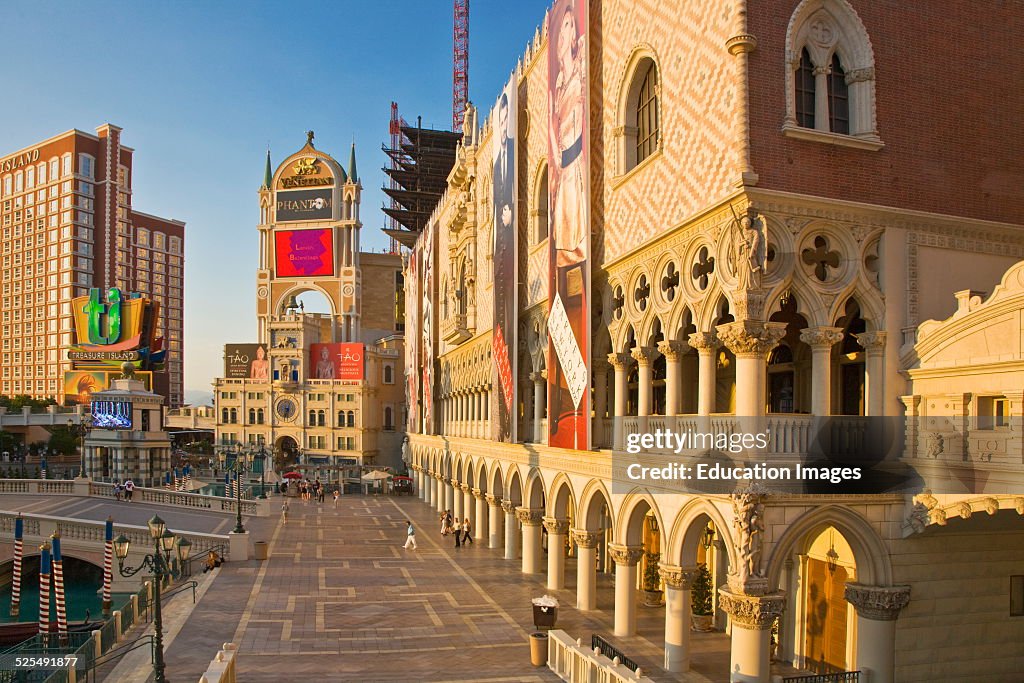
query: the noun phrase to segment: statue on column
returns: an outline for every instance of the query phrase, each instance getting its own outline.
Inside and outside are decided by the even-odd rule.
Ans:
[[[766,268],[767,250],[765,231],[767,222],[762,215],[754,215],[748,213],[734,220],[731,238],[731,246],[729,256],[731,266],[737,280],[737,291],[757,290],[761,288],[761,279]]]
[[[734,518],[733,522],[738,562],[732,573],[740,584],[746,586],[753,578],[757,584],[765,580],[765,575],[761,568],[765,528],[764,521],[764,498],[766,491],[762,485],[755,482],[745,489],[739,490],[732,495]]]

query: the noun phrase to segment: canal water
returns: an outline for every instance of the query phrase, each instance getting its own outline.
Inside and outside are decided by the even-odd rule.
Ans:
[[[65,557],[63,562],[65,582],[65,600],[68,622],[84,621],[88,609],[90,622],[101,620],[102,604],[101,590],[102,584],[102,569],[91,564],[74,558]],[[17,620],[10,617],[11,592],[12,588],[10,568],[11,563],[5,563],[6,584],[0,590],[0,624],[15,621],[37,621],[39,604],[39,556],[24,559],[19,614]],[[131,593],[112,593],[112,609],[117,610],[129,599]],[[56,621],[56,604],[51,585],[50,619]]]

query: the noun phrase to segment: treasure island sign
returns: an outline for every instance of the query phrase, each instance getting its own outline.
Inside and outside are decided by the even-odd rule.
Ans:
[[[0,160],[0,173],[5,173],[38,161],[40,154],[38,147],[37,149],[17,154],[7,158]]]

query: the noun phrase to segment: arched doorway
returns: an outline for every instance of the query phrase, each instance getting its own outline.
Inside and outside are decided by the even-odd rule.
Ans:
[[[294,438],[286,435],[280,437],[275,444],[274,452],[275,468],[279,471],[287,467],[298,463],[299,448],[297,443]]]
[[[801,593],[798,597],[800,604],[798,619],[802,620],[802,668],[818,674],[837,673],[849,670],[855,658],[855,632],[856,620],[854,611],[844,597],[846,583],[856,580],[856,566],[852,550],[842,533],[831,524],[810,540],[806,552],[801,557]]]

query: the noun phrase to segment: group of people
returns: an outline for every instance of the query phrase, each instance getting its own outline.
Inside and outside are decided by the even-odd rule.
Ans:
[[[132,501],[133,494],[135,487],[134,482],[130,478],[122,482],[115,482],[113,485],[113,494],[116,500],[120,501],[122,499],[128,502]]]
[[[452,510],[446,510],[440,517],[442,536],[454,535],[455,547],[473,543],[472,534],[472,525],[470,519],[467,517],[461,520],[452,516]]]
[[[327,488],[319,479],[311,483],[309,480],[303,480],[297,484],[299,497],[305,502],[313,500],[318,503],[323,503],[325,500]],[[333,501],[336,508],[340,495],[340,490],[336,488],[333,492]],[[286,489],[282,488],[282,492]]]

